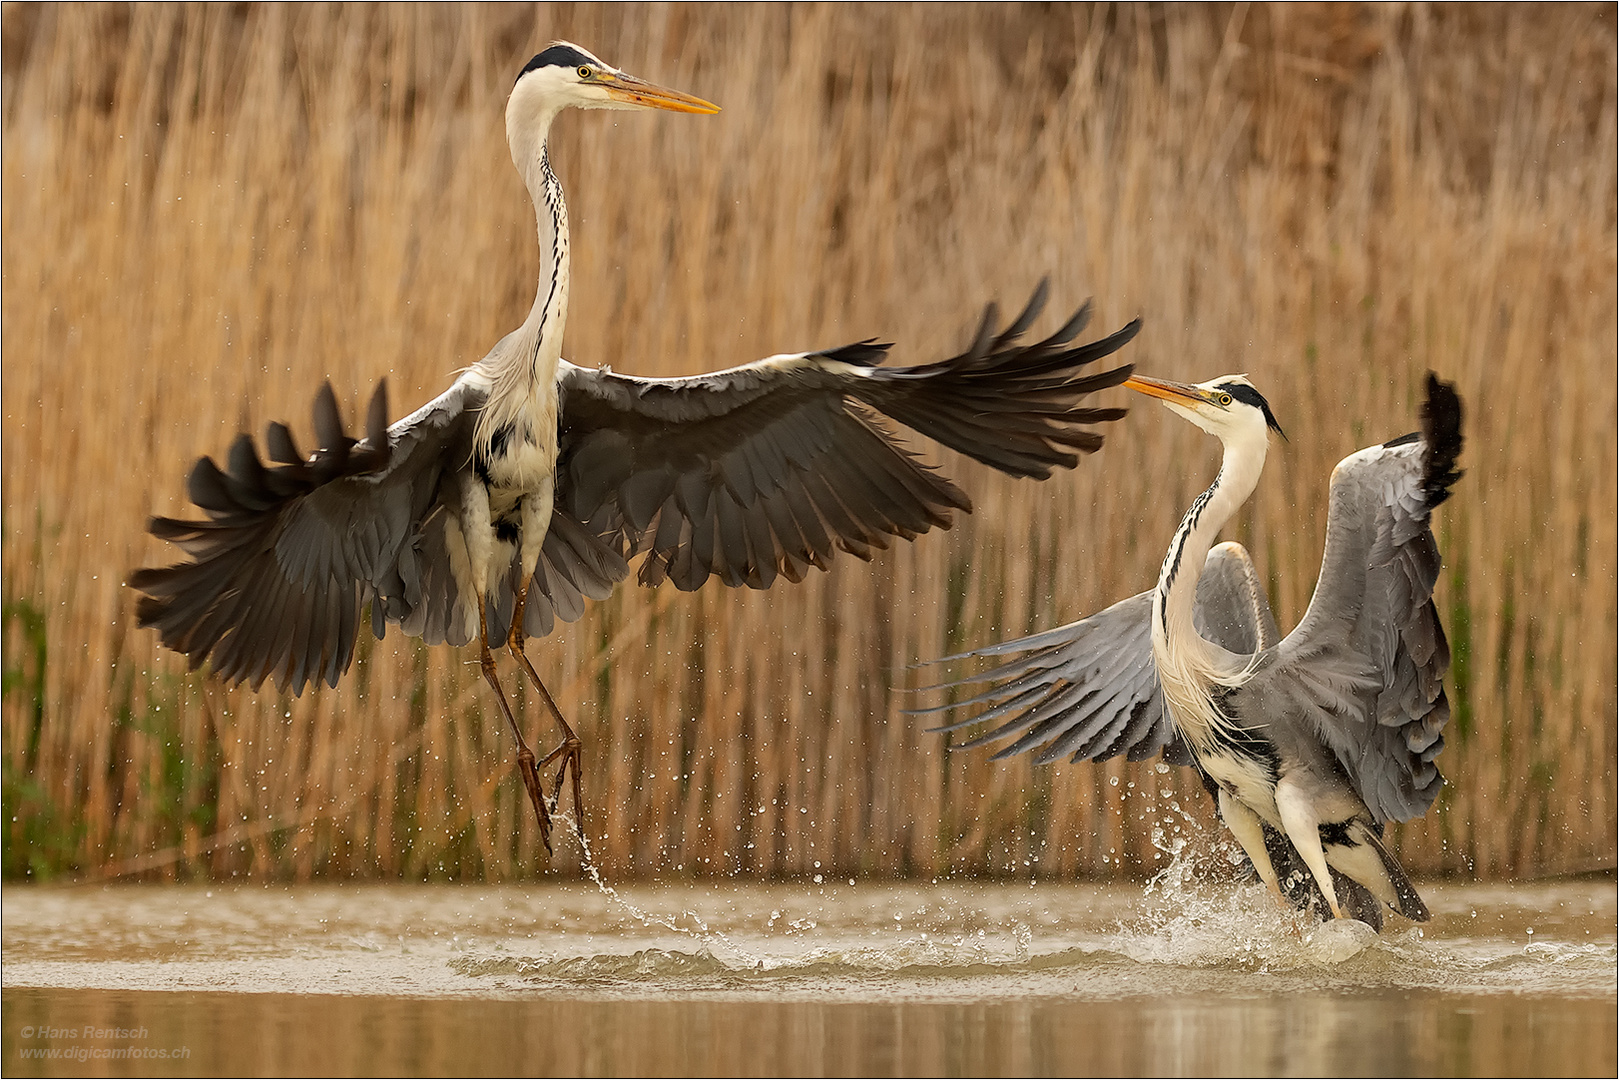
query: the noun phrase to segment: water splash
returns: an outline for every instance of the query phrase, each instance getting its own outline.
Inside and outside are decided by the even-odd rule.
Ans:
[[[1169,860],[1143,891],[1148,902],[1142,914],[1117,926],[1117,949],[1138,962],[1197,967],[1231,966],[1261,971],[1343,963],[1379,943],[1376,932],[1364,924],[1345,919],[1337,928],[1318,923],[1312,915],[1281,905],[1262,883],[1235,881],[1228,871],[1244,864],[1240,851],[1222,837],[1213,840],[1196,819],[1172,802],[1171,809],[1179,816],[1162,819],[1152,828],[1152,842]],[[1211,868],[1221,866],[1219,878]]]
[[[552,820],[565,822],[582,847],[582,867],[600,892],[609,902],[646,926],[659,926],[678,934],[690,937],[699,942],[698,955],[712,956],[715,945],[734,954],[738,960],[750,965],[757,965],[761,961],[724,933],[710,928],[706,921],[695,911],[687,910],[675,917],[648,912],[631,902],[605,881],[594,861],[586,833],[571,816],[559,815]],[[679,919],[690,919],[692,926],[680,925]]]

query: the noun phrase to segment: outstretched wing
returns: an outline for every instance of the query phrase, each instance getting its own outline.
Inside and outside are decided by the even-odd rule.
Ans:
[[[1276,662],[1258,671],[1243,692],[1274,697],[1275,706],[1311,718],[1317,734],[1331,749],[1378,822],[1420,817],[1433,802],[1443,781],[1434,765],[1450,710],[1442,682],[1451,654],[1431,595],[1442,561],[1429,524],[1431,511],[1449,496],[1461,447],[1461,405],[1453,387],[1429,374],[1421,432],[1358,452],[1338,463],[1331,481],[1326,548],[1317,588],[1303,620],[1278,648]]]
[[[187,492],[208,520],[152,519],[149,531],[180,546],[192,560],[169,567],[137,570],[129,583],[143,593],[135,608],[141,625],[158,628],[164,645],[187,655],[194,670],[207,659],[227,682],[247,681],[257,688],[268,677],[298,693],[311,680],[323,678],[333,685],[352,660],[361,604],[372,596],[404,593],[396,579],[399,554],[432,507],[443,463],[469,446],[465,388],[459,385],[393,430],[386,427],[387,396],[384,382],[372,397],[365,438],[357,441],[345,431],[329,383],[316,396],[313,422],[320,449],[305,459],[284,424],[271,423],[265,439],[271,466],[263,464],[250,436],[240,434],[222,471],[209,456],[200,459],[190,474]]]
[[[838,548],[865,560],[896,536],[908,539],[951,522],[950,511],[971,506],[963,491],[901,447],[876,418],[879,413],[1007,473],[1042,478],[1101,445],[1101,436],[1086,425],[1119,418],[1125,410],[1078,407],[1087,393],[1118,384],[1130,374],[1128,366],[1084,376],[1080,368],[1123,347],[1139,330],[1139,320],[1102,340],[1081,346],[1069,345],[1088,320],[1088,306],[1047,339],[1026,346],[1018,341],[1044,305],[1045,284],[1008,329],[996,333],[993,305],[971,349],[941,363],[905,368],[879,368],[888,346],[865,342],[832,351],[779,356],[720,372],[677,379],[636,378],[563,364],[560,382],[558,503],[628,556],[645,552],[639,580],[653,586],[667,577],[683,590],[695,589],[712,575],[732,586],[768,587],[778,575],[798,582],[812,566],[825,569]]]
[[[1180,764],[1193,764],[1163,707],[1151,643],[1151,590],[1123,600],[1095,615],[1066,626],[943,660],[1025,654],[969,678],[927,689],[947,689],[970,684],[994,683],[989,689],[966,700],[914,711],[925,714],[951,709],[970,710],[971,716],[934,730],[953,731],[982,723],[1012,718],[957,748],[970,747],[1018,736],[995,754],[995,759],[1032,751],[1043,764],[1068,754],[1071,761],[1104,760],[1122,753],[1135,762],[1164,749],[1166,758]],[[1273,644],[1280,636],[1251,559],[1241,545],[1226,542],[1210,551],[1199,583],[1193,622],[1206,638],[1237,654],[1254,652]]]
[[[437,399],[388,428],[386,385],[380,385],[369,407],[365,439],[347,435],[329,384],[315,398],[314,425],[319,448],[306,459],[283,424],[271,423],[264,442],[271,465],[262,462],[250,436],[239,435],[222,470],[208,456],[199,460],[189,477],[188,492],[207,520],[152,519],[151,532],[178,545],[191,559],[169,567],[136,570],[129,583],[143,594],[135,607],[140,625],[158,628],[163,645],[187,655],[194,670],[208,660],[221,678],[258,687],[268,678],[296,694],[317,679],[334,685],[353,660],[361,607],[372,601],[372,630],[379,639],[391,620],[432,641],[463,636],[476,617],[464,617],[444,539],[446,479],[471,459],[473,421],[486,395],[480,384],[464,377]],[[547,539],[526,621],[549,628],[552,617],[577,618],[579,593],[602,597],[628,568],[576,522],[557,521]]]

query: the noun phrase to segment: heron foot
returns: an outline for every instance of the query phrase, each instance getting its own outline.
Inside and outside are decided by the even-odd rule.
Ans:
[[[571,774],[574,809],[576,827],[582,832],[584,820],[580,778],[581,773],[582,743],[564,723],[565,737],[564,742],[546,756],[538,767],[542,769],[547,768],[552,762],[560,760],[550,809],[554,815],[561,800],[564,777]]]

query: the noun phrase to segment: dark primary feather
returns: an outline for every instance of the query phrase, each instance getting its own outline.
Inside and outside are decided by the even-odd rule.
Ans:
[[[991,684],[987,690],[966,699],[914,711],[920,714],[963,709],[970,715],[933,731],[953,731],[1010,716],[1009,720],[962,745],[975,746],[1021,736],[995,754],[997,758],[1033,751],[1042,764],[1067,755],[1071,761],[1104,760],[1122,753],[1134,762],[1164,750],[1169,761],[1192,764],[1163,706],[1151,645],[1151,590],[1120,601],[1097,614],[1062,627],[937,661],[1023,655],[961,680],[929,688],[939,690],[974,684]],[[1280,636],[1249,556],[1239,545],[1227,543],[1212,549],[1199,582],[1193,621],[1206,638],[1233,652],[1251,652],[1275,642]]]
[[[564,365],[560,373],[558,501],[627,556],[645,552],[639,580],[654,585],[667,578],[683,589],[696,589],[712,575],[733,586],[768,587],[779,575],[797,582],[813,567],[825,569],[838,549],[867,560],[896,536],[906,539],[951,524],[951,512],[972,506],[965,493],[898,444],[877,418],[879,413],[1006,473],[1043,478],[1100,445],[1101,436],[1088,426],[1118,418],[1125,410],[1079,408],[1086,394],[1123,382],[1129,366],[1083,376],[1079,369],[1122,348],[1139,330],[1139,320],[1106,338],[1079,347],[1070,344],[1088,319],[1088,307],[1044,341],[1019,344],[1044,303],[1045,285],[1007,329],[995,333],[993,306],[971,348],[946,361],[914,367],[880,368],[886,347],[868,341],[828,352],[777,358],[690,378],[648,379]]]
[[[366,438],[358,440],[347,434],[329,384],[316,397],[313,422],[320,448],[304,459],[285,425],[271,423],[265,439],[271,466],[265,466],[245,433],[234,442],[225,471],[204,456],[192,471],[187,491],[207,519],[198,521],[159,517],[150,522],[151,533],[179,545],[191,561],[135,571],[129,583],[142,593],[135,610],[141,625],[157,628],[164,645],[187,655],[193,670],[208,661],[222,679],[259,686],[267,679],[296,694],[317,679],[333,685],[352,662],[363,604],[372,603],[371,631],[380,639],[390,621],[436,641],[452,636],[453,613],[460,605],[444,542],[446,476],[469,461],[481,392],[460,381],[432,403],[388,429],[386,387],[380,385],[368,409]],[[555,618],[578,618],[582,595],[603,597],[628,568],[578,523],[558,519],[547,538],[526,625],[550,627]]]
[[[187,654],[194,669],[208,659],[227,681],[248,681],[257,686],[267,678],[298,688],[317,677],[333,684],[352,659],[363,571],[385,561],[393,537],[348,527],[348,513],[397,519],[412,493],[408,487],[377,482],[384,477],[412,475],[408,458],[372,423],[375,440],[357,441],[346,434],[329,384],[316,397],[313,421],[322,446],[309,459],[286,460],[295,453],[289,432],[273,424],[266,438],[275,466],[264,467],[249,437],[241,434],[232,446],[224,472],[205,456],[194,467],[187,487],[192,500],[209,516],[203,522],[157,517],[149,525],[153,534],[178,544],[193,560],[166,568],[136,570],[130,584],[144,593],[135,610],[142,626],[156,626],[165,645]],[[370,416],[386,415],[386,384],[375,393]]]
[[[1424,464],[1424,489],[1426,506],[1430,511],[1448,499],[1451,487],[1464,475],[1455,466],[1462,448],[1462,406],[1454,385],[1440,381],[1432,371],[1426,377],[1426,397],[1420,413],[1426,450]]]

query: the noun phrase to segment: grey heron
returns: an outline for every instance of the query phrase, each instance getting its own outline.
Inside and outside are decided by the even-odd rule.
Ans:
[[[1429,373],[1419,432],[1362,450],[1340,461],[1331,477],[1325,551],[1316,589],[1301,623],[1281,638],[1254,564],[1242,546],[1213,540],[1258,485],[1272,431],[1282,433],[1268,402],[1246,377],[1232,375],[1193,385],[1134,376],[1122,385],[1159,399],[1172,411],[1220,439],[1224,453],[1218,476],[1186,512],[1163,561],[1157,586],[1070,625],[953,657],[1018,657],[945,687],[991,683],[970,699],[919,710],[968,709],[972,715],[934,730],[949,732],[991,720],[999,725],[963,745],[974,746],[1017,736],[994,756],[1034,752],[1040,762],[1152,756],[1197,767],[1216,794],[1221,816],[1269,889],[1281,894],[1276,860],[1299,860],[1335,918],[1349,911],[1380,927],[1380,903],[1416,921],[1427,920],[1429,911],[1382,840],[1386,822],[1418,818],[1431,806],[1443,782],[1435,765],[1450,710],[1442,682],[1451,654],[1431,595],[1442,563],[1429,518],[1458,478],[1462,407],[1453,387]]]
[[[1080,407],[1082,399],[1129,376],[1128,366],[1090,374],[1079,369],[1118,350],[1137,333],[1138,321],[1097,342],[1072,344],[1088,320],[1088,305],[1044,341],[1022,341],[1045,301],[1044,282],[1022,314],[1001,331],[992,304],[971,347],[956,357],[915,367],[881,367],[889,346],[869,340],[834,349],[780,355],[703,376],[654,380],[573,365],[561,357],[569,288],[570,240],[564,196],[547,154],[547,133],[563,109],[658,109],[707,115],[718,111],[710,102],[630,76],[575,45],[558,42],[532,57],[517,78],[504,111],[510,152],[533,200],[542,260],[536,296],[527,318],[435,399],[390,426],[385,382],[372,397],[362,437],[346,432],[329,383],[314,401],[315,452],[305,455],[284,424],[268,425],[265,464],[248,434],[237,436],[223,469],[204,456],[189,475],[188,493],[206,519],[153,518],[149,531],[179,547],[189,560],[132,574],[139,621],[198,668],[206,662],[223,681],[299,693],[318,679],[334,686],[352,662],[364,605],[378,639],[390,623],[430,644],[478,645],[481,670],[517,743],[519,772],[549,851],[551,823],[539,772],[557,764],[552,809],[570,772],[575,813],[581,823],[580,743],[525,654],[524,643],[582,615],[585,599],[603,600],[639,556],[641,583],[695,590],[709,578],[758,589],[828,567],[838,549],[867,561],[895,535],[909,541],[972,508],[963,490],[917,458],[877,419],[879,414],[1012,476],[1043,478],[1101,444],[1091,425],[1118,418],[1124,410]],[[527,745],[497,673],[494,651],[503,642],[561,730],[559,747],[538,760]]]

